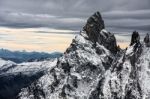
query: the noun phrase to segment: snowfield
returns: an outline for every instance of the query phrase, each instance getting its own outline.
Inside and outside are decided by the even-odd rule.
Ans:
[[[0,59],[0,64],[1,62],[0,67],[0,72],[1,70],[0,75],[6,74],[4,75],[11,74],[20,73],[29,74],[27,75],[33,74],[40,71],[47,71],[47,69],[53,68],[56,64],[57,63],[57,59],[53,59],[48,61],[31,62],[28,62],[17,64],[11,61],[7,61]]]

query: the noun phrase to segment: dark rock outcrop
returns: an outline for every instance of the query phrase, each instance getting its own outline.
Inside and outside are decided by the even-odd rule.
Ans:
[[[150,47],[150,42],[149,35],[148,32],[144,39],[144,42],[147,47]]]
[[[99,34],[98,38],[98,42],[99,44],[104,46],[114,54],[118,53],[117,52],[117,48],[116,39],[114,35],[114,34],[111,33],[104,30],[102,30]]]
[[[85,30],[90,40],[95,43],[98,42],[99,44],[104,46],[108,49],[113,53],[116,53],[117,51],[116,39],[114,35],[112,33],[108,32],[105,30],[104,29],[105,27],[104,22],[102,18],[100,13],[98,12],[97,12],[94,14],[88,19],[86,24],[83,28],[83,30]]]
[[[131,38],[131,41],[130,45],[132,45],[136,43],[139,43],[140,41],[140,37],[138,32],[134,31]]]
[[[132,34],[130,46],[134,46],[134,49],[132,50],[136,51],[138,47],[139,50],[141,48],[140,37],[139,33],[135,31],[132,33]]]
[[[145,43],[149,43],[150,39],[149,41],[149,34],[147,33],[146,37],[145,35],[144,41]]]
[[[99,34],[100,31],[105,28],[104,22],[102,18],[100,13],[98,12],[95,13],[88,19],[86,24],[83,28],[83,30],[85,30],[91,41],[96,42],[97,42]]]

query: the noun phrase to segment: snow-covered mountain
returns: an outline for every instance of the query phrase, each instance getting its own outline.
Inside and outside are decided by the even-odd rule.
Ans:
[[[86,24],[83,28],[82,32],[74,38],[70,46],[59,59],[52,62],[46,61],[46,65],[35,65],[38,64],[44,64],[44,62],[26,63],[22,63],[25,68],[34,67],[41,67],[37,70],[43,70],[40,68],[45,67],[42,69],[47,70],[41,76],[31,82],[23,88],[19,88],[21,89],[18,95],[12,98],[25,99],[150,99],[150,89],[149,85],[150,81],[150,50],[149,46],[150,42],[149,39],[149,35],[145,36],[144,42],[140,42],[140,36],[138,32],[134,31],[131,38],[131,44],[127,49],[123,50],[117,47],[116,40],[115,36],[111,33],[106,30],[105,27],[104,22],[99,12],[97,12],[88,19]],[[17,68],[10,69],[4,72],[8,73],[19,70]],[[11,67],[13,66],[8,64],[16,64],[9,61],[7,64],[7,67]],[[25,70],[21,69],[21,73]],[[20,63],[18,67],[21,67]],[[27,75],[33,75],[30,73]]]
[[[5,49],[0,49],[0,58],[4,59],[5,60],[10,60],[17,63],[28,62],[38,61],[42,61],[47,59],[58,58],[62,56],[62,53],[58,52],[47,53],[43,52],[33,52],[19,51],[12,51]]]
[[[2,59],[0,59],[0,99],[16,99],[17,94],[20,92],[20,88],[21,89],[28,86],[33,82],[38,79],[45,74],[48,70],[52,68],[56,65],[57,61],[57,59],[52,59],[47,61],[31,62],[27,62],[18,64],[11,61],[7,61]]]

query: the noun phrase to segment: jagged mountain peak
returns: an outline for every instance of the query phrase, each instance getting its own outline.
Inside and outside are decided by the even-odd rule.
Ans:
[[[132,34],[131,41],[130,45],[132,45],[136,43],[139,43],[140,41],[140,36],[138,32],[136,31],[135,30]]]
[[[46,95],[38,95],[38,97],[40,97],[48,99],[55,99],[64,98],[71,99],[80,98],[78,99],[86,98],[90,97],[90,94],[93,88],[95,88],[98,82],[98,79],[102,76],[104,72],[110,68],[111,64],[114,59],[114,55],[110,50],[106,48],[106,46],[109,42],[115,39],[110,38],[115,36],[102,28],[99,32],[97,32],[97,28],[99,29],[102,25],[98,22],[94,22],[97,21],[102,21],[100,14],[98,12],[91,16],[88,20],[87,25],[88,28],[88,25],[93,24],[92,31],[84,30],[72,40],[72,42],[69,47],[61,58],[58,59],[57,65],[54,69],[50,70],[50,73],[46,74],[44,78],[43,77],[37,81],[38,85],[38,86],[42,86],[39,88],[41,89],[33,89],[37,87],[37,84],[33,84],[30,86],[24,89],[22,89],[22,92],[18,96],[22,99],[26,97],[28,99],[29,97],[33,98],[37,98],[34,94],[38,94],[39,90],[43,90],[42,91],[42,93],[46,93]],[[94,38],[92,38],[94,33],[99,36],[99,37],[96,42],[93,42]],[[44,81],[46,76],[48,78],[46,79],[51,79],[51,80],[47,82],[43,82],[43,79]],[[90,21],[91,23],[88,22],[92,19],[89,19],[94,17],[92,16],[94,16],[95,20]],[[102,41],[98,41],[101,37]],[[108,39],[108,42],[104,41]],[[43,86],[48,86],[50,87],[45,87]],[[43,87],[45,88],[43,89],[40,88],[44,88]]]
[[[87,21],[86,25],[83,27],[83,31],[73,39],[69,47],[64,53],[62,57],[58,59],[57,65],[46,74],[26,88],[22,89],[18,96],[21,99],[65,99],[123,99],[141,99],[146,97],[150,97],[150,87],[146,88],[150,82],[149,77],[150,79],[150,74],[148,69],[150,61],[150,55],[147,55],[150,49],[140,43],[140,37],[138,32],[134,31],[131,38],[131,43],[129,47],[125,50],[118,51],[116,43],[116,39],[114,35],[106,30],[105,29],[105,25],[100,13],[97,12],[91,16]]]
[[[100,13],[98,12],[95,13],[90,17],[89,18],[87,21],[86,25],[83,27],[83,30],[87,32],[86,33],[89,38],[89,40],[90,40],[95,43],[97,42],[101,45],[102,45],[112,52],[112,53],[116,53],[117,51],[116,39],[114,35],[111,33],[106,31],[105,28],[104,22],[102,18]]]
[[[99,12],[94,13],[90,18],[89,16],[89,19],[87,21],[86,25],[83,27],[83,30],[86,31],[86,32],[89,37],[91,41],[96,42],[98,41],[98,36],[100,31],[105,28],[104,22]]]

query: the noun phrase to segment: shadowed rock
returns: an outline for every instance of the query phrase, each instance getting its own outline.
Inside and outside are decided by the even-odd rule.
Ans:
[[[106,31],[107,30],[102,30],[99,34],[98,39],[98,43],[104,46],[114,54],[117,52],[117,48],[116,39],[114,35],[114,34],[111,33]]]
[[[142,44],[140,42],[140,36],[138,32],[134,31],[132,34],[130,46],[133,46],[133,51],[137,51],[137,52],[141,53],[142,51]],[[139,54],[138,53],[135,55],[139,56]],[[135,60],[135,58],[132,59]],[[132,62],[131,61],[131,63],[132,63]]]
[[[148,32],[144,39],[145,44],[146,43],[149,43],[149,35]]]
[[[134,31],[131,38],[131,41],[130,45],[132,45],[136,43],[139,43],[140,41],[140,37],[138,32]]]
[[[83,30],[85,30],[90,40],[95,43],[98,42],[99,44],[104,46],[108,49],[113,53],[116,53],[117,51],[116,39],[114,35],[112,33],[108,32],[105,30],[104,29],[105,27],[104,22],[102,18],[100,13],[98,12],[95,13],[90,17],[89,18],[87,21],[86,25],[83,27]]]
[[[147,47],[150,47],[150,46],[149,33],[148,35],[148,32],[144,39],[144,42]]]
[[[83,30],[85,30],[91,41],[96,42],[97,42],[99,33],[101,30],[105,28],[104,23],[104,21],[103,21],[101,16],[99,12],[94,13],[89,19],[88,19],[86,24],[83,28]]]

